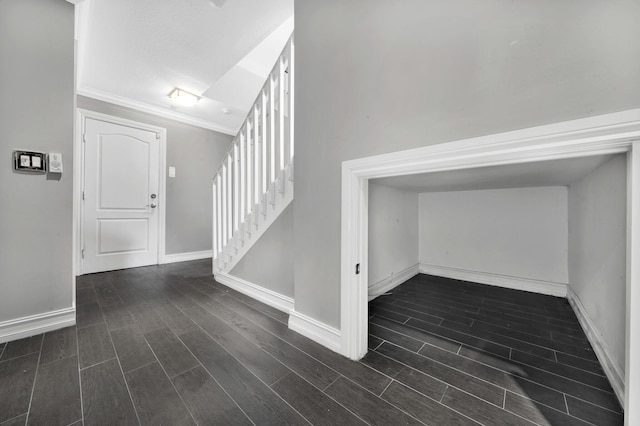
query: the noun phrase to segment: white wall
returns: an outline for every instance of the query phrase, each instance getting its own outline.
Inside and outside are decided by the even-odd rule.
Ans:
[[[230,272],[229,274],[285,296],[294,298],[293,267],[293,237],[292,233],[293,221],[293,204],[290,204],[256,242]]]
[[[369,183],[369,209],[368,272],[369,286],[391,278],[403,271],[418,264],[418,194],[393,188]]]
[[[623,374],[625,363],[626,247],[626,155],[618,155],[576,183],[569,186],[568,194],[569,206],[569,270],[570,286],[584,307],[587,315],[608,347],[611,358]]]
[[[401,2],[384,0],[295,0],[296,84],[294,250],[295,310],[334,327],[340,327],[341,263],[341,162],[367,156],[640,107],[640,55],[636,54],[640,28],[637,24],[640,2],[628,0],[541,1],[407,0]]]
[[[74,89],[74,6],[63,0],[1,0],[0,6],[0,249],[0,323],[34,315],[45,315],[54,311],[71,309],[73,304],[72,241],[72,220]],[[17,148],[37,151],[62,153],[64,170],[62,175],[17,173],[12,170],[12,151]]]
[[[568,283],[567,258],[567,238],[568,234],[567,219],[567,187],[539,187],[490,190],[461,191],[420,194],[420,263],[465,271],[478,272],[564,284]]]

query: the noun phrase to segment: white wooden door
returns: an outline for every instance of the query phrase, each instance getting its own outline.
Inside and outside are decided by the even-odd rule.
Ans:
[[[158,198],[160,143],[156,132],[86,117],[84,139],[84,200],[82,273],[89,273],[149,265],[158,263],[159,223],[157,206],[163,201]]]

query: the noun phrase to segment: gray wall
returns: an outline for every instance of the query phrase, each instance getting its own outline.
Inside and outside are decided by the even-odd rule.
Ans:
[[[369,230],[368,251],[369,255],[368,270],[368,280],[370,286],[418,264],[418,193],[369,183]]]
[[[294,268],[296,311],[335,327],[340,327],[340,199],[341,163],[345,160],[521,128],[640,107],[640,57],[637,53],[639,2],[629,0],[609,1],[536,1],[414,0],[399,2],[384,0],[297,0],[295,5],[296,51],[296,145],[294,231]]]
[[[626,252],[626,155],[618,155],[569,188],[569,270],[570,286],[578,297],[603,340],[608,344],[613,358],[621,372],[625,372]]]
[[[162,127],[167,129],[166,156],[167,171],[166,188],[166,254],[172,254],[210,250],[212,246],[212,180],[232,140],[232,136],[178,122],[94,99],[78,96],[77,107],[93,111]],[[168,166],[176,166],[176,177],[172,178],[168,177]]]
[[[567,257],[568,220],[566,187],[537,187],[488,190],[464,191],[420,194],[420,262],[431,265],[448,267],[475,272],[481,272],[556,283],[568,284]]]
[[[72,261],[72,212],[74,65],[74,6],[63,0],[0,0],[0,150],[0,220],[0,322],[71,307],[73,286]],[[14,148],[62,153],[64,173],[59,180],[55,176],[19,174],[12,170],[12,152]]]
[[[231,271],[229,274],[291,298],[294,298],[293,270],[293,254],[292,249],[293,233],[293,204],[290,204],[265,232]]]

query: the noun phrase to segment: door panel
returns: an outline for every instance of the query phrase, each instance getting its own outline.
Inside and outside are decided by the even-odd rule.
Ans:
[[[149,168],[150,144],[125,135],[100,135],[98,142],[98,189],[99,205],[101,210],[113,209],[120,210],[145,210],[149,199],[149,187],[150,183]]]
[[[155,132],[94,119],[86,118],[85,126],[84,226],[83,230],[84,244],[83,273],[87,273],[149,265],[158,263],[158,217],[157,206],[161,201],[158,197],[160,144]]]
[[[132,253],[149,250],[149,221],[145,219],[99,219],[97,240],[99,243],[97,253],[99,255],[118,253]]]

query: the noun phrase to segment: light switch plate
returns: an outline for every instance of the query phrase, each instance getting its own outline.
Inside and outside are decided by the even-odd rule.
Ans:
[[[15,171],[24,172],[41,173],[45,173],[47,169],[46,166],[46,154],[41,152],[18,150],[13,150],[14,169]]]
[[[169,177],[175,177],[176,175],[176,168],[172,166],[169,167],[169,173],[168,171]]]

